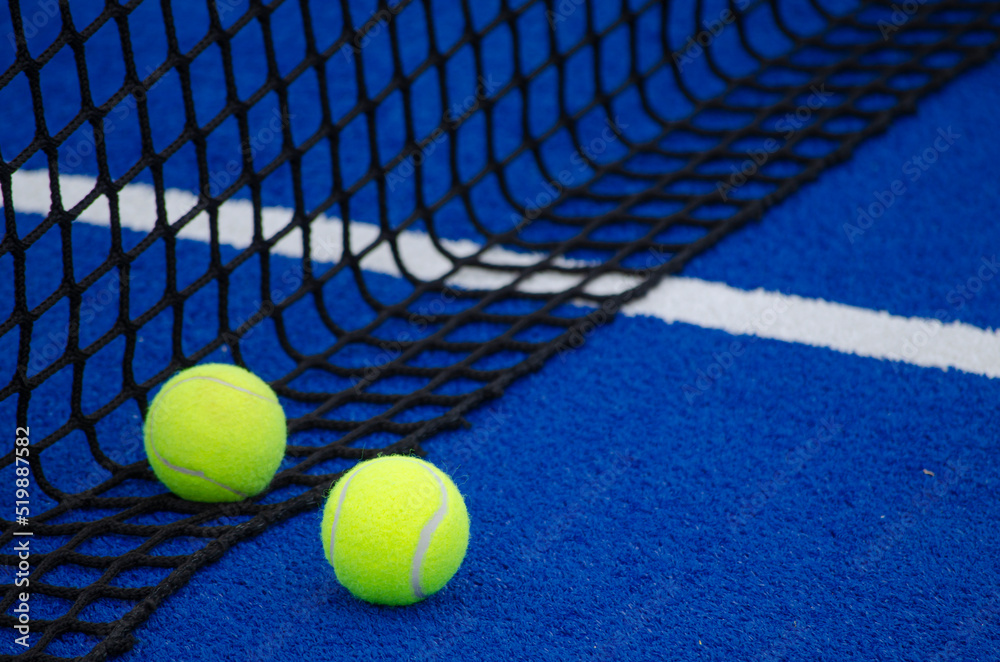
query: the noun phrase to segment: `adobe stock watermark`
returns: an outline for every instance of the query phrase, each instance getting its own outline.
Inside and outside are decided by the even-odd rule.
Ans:
[[[379,343],[379,352],[373,357],[365,359],[362,376],[352,376],[351,380],[355,393],[361,393],[366,387],[379,379],[387,367],[403,355],[405,345],[419,340],[424,337],[424,333],[434,322],[433,318],[446,312],[449,305],[458,299],[455,289],[445,286],[431,302],[423,304],[409,314],[406,321],[413,331],[405,330],[397,334],[395,340]]]
[[[61,18],[58,0],[38,0],[33,7],[22,7],[21,15],[22,25],[25,40],[30,43],[44,29],[53,21]],[[224,18],[246,2],[246,0],[215,0],[216,10],[220,18]],[[11,49],[16,51],[17,45],[16,33],[12,30],[7,33],[6,37]]]
[[[228,346],[250,337],[264,320],[271,317],[279,305],[299,290],[306,278],[306,273],[301,264],[298,263],[283,271],[268,295],[263,301],[259,299],[253,301],[253,312],[248,315],[234,319],[235,325],[230,324],[232,330],[228,330],[221,335]],[[332,263],[341,260],[340,244],[329,236],[317,237],[313,246],[312,257],[313,261]]]
[[[39,0],[36,4],[34,10],[23,8],[21,14],[22,24],[25,40],[29,42],[35,38],[52,20],[60,16],[58,0]],[[12,50],[17,51],[16,35],[13,31],[9,31],[6,36]]]
[[[99,434],[99,440],[102,451],[106,454],[113,450],[114,458],[126,458],[126,462],[130,462],[145,458],[143,425],[141,417],[137,414],[120,423],[116,422],[114,429]],[[77,493],[93,490],[113,478],[112,473],[93,460],[85,460],[78,465],[78,474],[73,476],[73,485]]]
[[[578,8],[584,4],[586,0],[561,0],[556,4],[554,9],[547,10],[545,13],[546,19],[549,24],[551,29],[556,29],[557,25],[564,22],[578,10]]]
[[[246,315],[233,317],[230,323],[230,329],[223,332],[221,337],[227,345],[233,345],[252,336],[264,320],[270,318],[282,303],[297,292],[306,280],[306,273],[301,264],[297,263],[282,272],[265,299],[255,299],[252,303],[252,312]],[[378,356],[365,360],[365,374],[363,378],[354,378],[354,388],[359,391],[368,379],[376,380],[386,366],[402,354],[402,343],[417,339],[412,334],[403,331],[395,341],[383,343]],[[431,323],[431,317],[445,312],[448,304],[457,299],[456,291],[446,287],[435,300],[421,306],[409,316],[408,321],[419,332],[423,332]],[[318,262],[338,262],[341,257],[340,243],[329,236],[317,237],[313,246],[312,259]],[[101,296],[91,304],[98,312],[111,303],[110,299],[106,301]],[[118,284],[117,280],[108,287],[117,295]],[[61,347],[65,347],[65,337],[60,336],[55,339],[62,342]],[[86,321],[91,321],[93,316],[87,316]]]
[[[785,634],[779,636],[776,640],[772,639],[768,647],[764,650],[749,658],[748,662],[787,662],[800,658],[792,653],[805,639],[810,628],[801,627],[798,621],[793,621],[790,627],[786,621]]]
[[[587,517],[587,513],[592,507],[595,499],[605,494],[620,481],[621,477],[633,470],[639,465],[639,461],[631,456],[610,452],[610,461],[601,466],[601,471],[582,476],[579,482],[581,489],[559,512],[559,516],[548,519],[543,530],[539,531],[530,546],[525,549],[527,561],[547,556],[566,534],[579,530],[577,522]]]
[[[421,645],[407,655],[406,659],[412,662],[451,662],[455,660],[468,659],[469,647],[467,636],[480,633],[488,627],[494,627],[494,622],[484,625],[476,615],[468,609],[465,601],[457,600],[447,605],[448,617],[437,620],[433,629],[425,629]],[[449,585],[453,591],[457,582],[454,578]]]
[[[282,137],[284,128],[297,116],[291,113],[283,114],[279,108],[273,108],[268,122],[247,139],[240,144],[238,154],[254,159],[260,151]],[[209,173],[209,183],[205,185],[203,192],[210,197],[214,197],[218,195],[239,178],[243,167],[243,158],[231,158],[223,168]]]
[[[497,438],[510,421],[515,417],[516,412],[511,410],[507,404],[501,400],[484,410],[485,421],[473,427],[471,432],[472,438],[472,443],[460,452],[453,453],[449,463],[455,471],[466,461],[475,461],[477,457],[476,451],[497,442]]]
[[[707,19],[702,22],[703,29],[699,30],[696,34],[689,36],[681,48],[672,53],[672,58],[679,71],[683,72],[684,67],[692,63],[702,55],[705,51],[728,26],[735,22],[738,13],[745,11],[751,4],[751,0],[735,0],[736,11],[727,6],[715,19]]]
[[[843,426],[840,421],[830,418],[825,418],[820,421],[814,434],[794,448],[785,453],[777,467],[769,474],[765,473],[750,489],[750,494],[737,498],[733,509],[725,514],[731,530],[735,534],[761,512],[771,500],[801,472],[807,463],[818,455],[828,443],[841,433]]]
[[[415,173],[417,168],[421,165],[436,151],[438,147],[446,142],[448,134],[439,127],[436,127],[429,136],[408,152],[401,162],[391,171],[386,175],[386,182],[391,192],[395,192],[398,187],[411,177]]]
[[[448,138],[448,132],[438,126],[424,139],[411,149],[397,166],[385,176],[391,193],[412,176],[418,167],[424,163]],[[491,97],[502,84],[494,80],[492,74],[477,78],[477,84],[472,93],[460,100],[453,103],[444,113],[443,124],[454,132],[465,120],[479,109],[484,101]]]
[[[359,27],[355,27],[355,33],[352,39],[340,48],[340,53],[348,63],[352,63],[355,57],[386,29],[391,21],[405,8],[406,4],[401,2],[394,4],[372,10],[368,19]]]
[[[264,320],[270,318],[280,304],[297,291],[304,281],[304,269],[298,264],[285,270],[280,277],[280,285],[273,287],[264,301],[258,300],[253,301],[254,312],[242,318],[237,318],[238,323],[232,330],[223,332],[222,338],[227,345],[233,345],[252,336]]]
[[[14,605],[11,610],[17,623],[12,627],[21,637],[14,636],[14,643],[25,648],[30,647],[31,617],[30,605],[31,601],[31,541],[34,533],[30,527],[30,519],[33,515],[31,499],[33,491],[31,464],[30,460],[32,452],[30,433],[30,427],[16,426],[13,435],[12,446],[14,450],[14,478],[10,493],[14,498],[14,515],[18,528],[12,529],[13,540],[18,543],[11,548],[18,559],[16,569],[11,568],[10,575],[13,586],[22,590],[15,593]]]
[[[899,373],[902,362],[911,362],[940,333],[943,326],[956,320],[955,312],[962,310],[967,304],[978,296],[1000,273],[1000,263],[996,254],[990,257],[981,257],[979,266],[973,270],[973,274],[952,288],[946,296],[946,300],[951,306],[951,310],[941,308],[935,311],[934,317],[921,322],[918,329],[905,339],[897,354],[890,354],[886,357],[891,361],[894,372]]]
[[[761,339],[760,333],[774,326],[778,321],[794,304],[794,300],[782,297],[772,305],[759,312],[747,325],[742,334],[748,338],[733,340],[725,351],[713,354],[713,361],[704,369],[697,369],[697,377],[693,382],[685,383],[681,388],[689,405],[713,387],[740,358],[745,355],[746,351]]]
[[[235,317],[233,330],[226,331],[221,335],[228,345],[251,336],[263,320],[271,316],[279,304],[296,291],[303,284],[304,272],[300,264],[283,271],[267,299],[253,301],[254,312],[242,317]],[[116,317],[122,280],[116,275],[109,278],[93,291],[89,290],[84,296],[79,311],[81,327],[88,326],[98,320],[105,311],[110,310]],[[69,338],[69,324],[65,324],[59,331],[52,331],[32,343],[28,366],[29,375],[38,374],[62,355],[68,346]],[[110,323],[110,318],[105,316],[105,321]]]
[[[619,297],[606,297],[598,309],[588,314],[577,327],[562,337],[556,345],[556,354],[561,362],[565,363],[569,354],[584,346],[588,338],[600,328],[611,322],[620,310],[635,297],[635,288],[653,276],[661,266],[669,262],[673,255],[651,247],[647,251],[644,267],[636,273],[629,275],[618,274],[622,277],[612,290],[623,292]]]
[[[925,487],[916,495],[912,497],[909,507],[895,520],[886,524],[876,537],[858,554],[848,560],[848,567],[857,574],[863,575],[876,568],[886,554],[902,540],[907,537],[910,530],[918,524],[920,518],[931,508],[943,500],[961,481],[971,471],[971,467],[964,458],[946,461],[944,469],[936,472],[923,471],[933,482]]]
[[[80,327],[92,324],[106,310],[112,306],[117,308],[121,282],[119,275],[111,275],[105,282],[95,289],[89,290],[83,296],[79,311]],[[37,374],[63,354],[69,342],[69,324],[67,323],[58,331],[51,331],[46,336],[31,343],[30,358],[28,364],[28,374]]]
[[[270,662],[281,659],[288,659],[289,651],[295,647],[288,642],[300,640],[302,633],[302,623],[307,622],[317,614],[330,611],[330,603],[339,597],[343,599],[347,592],[336,579],[334,570],[323,558],[323,571],[318,573],[319,579],[318,583],[296,591],[296,598],[290,608],[281,610],[270,618],[268,635],[255,641],[248,651],[249,657],[245,658],[246,662]]]
[[[876,24],[879,29],[884,41],[889,41],[892,36],[897,32],[915,15],[919,12],[922,6],[926,4],[928,0],[904,0],[901,2],[891,4],[892,12],[888,20],[884,19],[880,19]]]
[[[908,190],[905,180],[915,184],[962,136],[949,128],[937,128],[937,135],[929,146],[905,161],[900,166],[904,177],[893,180],[886,189],[873,191],[874,201],[866,207],[858,206],[856,210],[857,216],[854,223],[844,223],[842,228],[849,242],[853,244],[862,236],[890,209],[897,199],[906,194]]]
[[[423,304],[408,314],[407,322],[413,329],[401,331],[394,340],[386,340],[379,344],[378,352],[375,356],[365,359],[363,373],[352,377],[352,388],[358,393],[380,378],[388,366],[400,358],[405,350],[405,346],[424,337],[424,332],[436,322],[434,318],[447,312],[449,306],[459,298],[458,291],[446,285],[431,302]],[[581,324],[562,337],[555,347],[555,354],[565,363],[568,354],[583,346],[589,336],[599,328],[610,322],[621,307],[633,298],[634,294],[630,288],[650,277],[658,267],[669,261],[672,255],[649,248],[645,266],[620,288],[625,293],[617,298],[609,297],[603,301],[600,307],[588,314]]]
[[[1000,596],[995,593],[988,596],[977,608],[975,612],[966,614],[958,620],[958,626],[948,640],[932,657],[928,658],[928,662],[948,662],[971,659],[966,655],[961,656],[963,643],[971,641],[973,637],[982,636],[990,637],[996,631],[997,623],[1000,618]]]
[[[731,173],[727,180],[718,182],[716,188],[722,200],[728,201],[731,193],[743,186],[767,164],[773,155],[777,152],[800,130],[807,125],[815,113],[827,104],[834,94],[826,90],[825,83],[818,86],[814,85],[809,89],[811,93],[804,103],[775,122],[775,129],[782,133],[780,141],[773,137],[766,139],[760,148],[748,150],[748,158],[738,165],[730,164]]]
[[[520,231],[529,223],[539,217],[543,212],[557,201],[566,189],[575,185],[579,176],[589,171],[590,165],[614,143],[619,140],[629,125],[621,121],[619,115],[614,118],[605,118],[605,125],[600,134],[588,141],[570,155],[569,161],[576,169],[566,168],[559,171],[553,180],[543,183],[540,191],[533,196],[524,196],[524,213],[520,215],[511,212],[510,220],[515,230]]]
[[[81,136],[73,142],[68,140],[60,147],[59,166],[61,174],[67,174],[71,173],[82,165],[85,159],[96,151],[99,145],[103,144],[105,137],[115,132],[119,123],[128,119],[132,112],[138,108],[138,104],[146,99],[149,93],[161,85],[164,79],[161,77],[147,88],[142,82],[132,85],[128,95],[105,116],[101,123],[102,135],[100,139],[95,135],[93,127],[89,124],[84,125],[80,130]],[[155,71],[153,67],[146,65],[147,77]]]
[[[633,659],[628,643],[638,639],[643,640],[647,634],[647,618],[658,610],[673,605],[682,588],[674,576],[654,577],[639,583],[620,604],[621,618],[616,620],[604,632],[610,636],[606,639],[596,639],[592,654],[602,662],[614,662],[620,659]]]
[[[965,281],[955,286],[946,296],[946,300],[956,311],[962,310],[969,301],[973,300],[1000,271],[1000,264],[996,254],[990,257],[982,257],[973,275],[968,277]]]

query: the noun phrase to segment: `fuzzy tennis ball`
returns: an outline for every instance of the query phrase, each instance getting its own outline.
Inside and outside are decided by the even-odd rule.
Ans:
[[[271,481],[284,455],[286,444],[286,418],[273,390],[262,380],[243,368],[222,364],[204,364],[184,370],[167,381],[152,402],[146,418],[144,432],[146,454],[156,475],[173,493],[188,500],[204,502],[225,502],[238,501],[261,492]]]
[[[338,580],[357,598],[381,605],[408,605],[423,599],[444,587],[461,565],[468,543],[469,519],[463,498],[450,478],[431,464],[413,457],[387,456],[360,463],[337,482],[328,496],[323,515],[321,535],[327,559],[333,567]]]

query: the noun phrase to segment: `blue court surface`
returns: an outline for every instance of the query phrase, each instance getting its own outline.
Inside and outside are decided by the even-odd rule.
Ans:
[[[472,534],[464,564],[443,591],[412,607],[386,608],[359,602],[339,585],[319,543],[320,510],[299,514],[237,544],[170,595],[137,630],[125,661],[226,660],[838,660],[947,661],[1000,659],[1000,269],[1000,130],[1000,59],[993,57],[932,93],[837,165],[707,251],[621,314],[466,416],[472,427],[442,431],[421,443],[428,459],[452,477],[467,501]],[[219,293],[213,285],[143,327],[130,359],[137,383],[150,379],[172,360],[171,331],[182,323],[184,352],[203,347],[219,333]],[[130,266],[129,304],[135,317],[161,299],[171,258],[184,287],[216,260],[233,260],[250,241],[235,230],[216,257],[195,231],[177,240],[175,255],[149,249]],[[442,116],[438,82],[428,79],[409,101],[397,94],[344,131],[344,185],[367,172],[371,120],[389,154],[406,136],[401,103],[414,105],[418,134]],[[484,126],[472,123],[454,147],[427,156],[429,176],[400,178],[388,216],[402,219],[418,195],[430,203],[450,187],[451,162],[472,173],[486,148]],[[544,76],[525,115],[517,100],[491,129],[500,151],[520,143],[524,131],[543,133],[547,116],[592,97],[593,62],[584,60],[566,101],[546,95]],[[278,49],[270,65],[252,33],[234,45],[242,91],[258,87],[272,63],[285,72],[303,58],[298,10],[287,5],[271,18]],[[45,453],[46,478],[66,492],[86,490],[109,476],[92,458],[84,434],[71,433]],[[61,286],[69,241],[56,227],[32,245],[26,260],[28,306],[37,306]],[[515,47],[525,70],[548,57],[548,21],[528,13],[516,46],[500,34],[480,68],[510,78]],[[0,154],[9,160],[31,142],[32,92],[24,76],[0,90]],[[42,70],[51,133],[80,109],[77,66],[68,48]],[[143,460],[140,409],[130,400],[97,426],[102,450],[118,463]],[[82,386],[83,412],[97,411],[122,389],[122,339],[89,359]],[[66,424],[73,371],[66,368],[34,391],[27,413],[37,440]],[[267,319],[240,343],[243,363],[267,381],[280,378],[294,366]],[[121,289],[109,273],[84,294],[80,346],[99,339],[116,323]],[[104,262],[116,238],[96,216],[72,224],[72,268],[79,279]],[[63,349],[70,303],[63,300],[33,324],[28,375],[42,371]],[[112,29],[88,45],[91,93],[99,103],[121,85],[121,48]],[[23,193],[42,181],[40,199],[3,209],[21,237],[43,222],[49,202],[46,156],[38,154],[21,167]],[[246,319],[260,303],[261,263],[250,259],[228,279],[228,319]],[[125,109],[105,145],[112,178],[136,163],[142,130]],[[158,67],[168,46],[154,18],[161,5],[146,2],[149,22],[130,18],[137,68]],[[59,152],[64,186],[101,177],[83,130]],[[316,352],[330,343],[309,298],[287,315],[296,349]],[[321,296],[342,320],[371,314],[347,271],[328,282]],[[314,78],[290,87],[292,133],[307,135],[320,121]],[[268,125],[279,105],[276,97],[257,104],[249,120],[260,164],[282,149]],[[198,119],[213,117],[226,103],[222,66],[199,68]],[[198,163],[185,145],[163,167],[165,188],[196,195]],[[307,207],[329,196],[331,164],[320,155],[301,163]],[[209,151],[221,186],[241,130],[232,119],[213,132]],[[436,232],[455,242],[481,239],[460,205],[448,205],[436,217]],[[379,50],[381,34],[362,51],[367,80],[376,91],[395,71],[390,49]],[[382,301],[400,300],[411,290],[407,280],[375,265],[365,282]],[[189,50],[205,32],[204,2],[172,3],[174,12],[191,11],[175,39]],[[511,169],[507,185],[523,199],[540,191],[546,180],[528,161]],[[293,208],[291,175],[268,178],[259,202],[269,209]],[[474,190],[472,203],[509,225],[503,188],[485,183]],[[615,100],[615,114],[641,137],[650,109],[626,93]],[[101,599],[78,615],[83,621],[114,622],[135,606],[127,600]],[[451,61],[450,100],[480,85],[475,62]],[[15,306],[14,255],[0,254],[0,319]],[[376,185],[359,190],[348,210],[359,223],[378,223]],[[16,372],[20,340],[16,329],[0,337],[0,386]],[[76,552],[120,556],[135,545],[126,535],[85,541]],[[49,644],[51,656],[84,655],[101,637],[77,633]],[[181,109],[150,128],[160,150],[182,133],[185,120]],[[49,583],[83,587],[97,578],[92,567],[63,565]],[[441,43],[466,23],[459,4],[432,19]],[[356,62],[348,53],[329,60],[329,81],[354,82]],[[37,595],[33,618],[56,618],[74,602]],[[268,262],[272,278],[296,273],[301,260],[276,249]],[[193,553],[205,539],[179,537],[150,553],[167,556]],[[424,3],[400,15],[399,29],[427,35]],[[567,166],[568,148],[556,134],[541,151],[554,170]],[[150,105],[174,106],[176,72],[148,95]],[[314,5],[312,20],[340,33],[340,7]],[[33,55],[42,52],[60,30],[54,17],[28,43]],[[156,585],[165,575],[144,567],[120,586]],[[120,242],[127,249],[141,243],[146,231],[123,220]],[[102,3],[81,2],[72,9],[80,27],[99,13]],[[428,56],[416,38],[402,52],[403,68]],[[346,113],[358,101],[347,87],[328,91]],[[683,112],[683,97],[663,90],[661,112]],[[488,23],[494,3],[469,3],[473,22]],[[308,430],[289,442],[321,446],[326,431]],[[0,401],[0,419],[13,427],[17,397]],[[597,65],[607,79],[628,75],[609,58]],[[595,21],[619,13],[618,3],[596,3]],[[626,195],[629,182],[611,178],[600,192]],[[360,405],[342,416],[361,421],[377,411]],[[724,53],[739,46],[724,32],[714,47]],[[155,183],[149,168],[136,176],[133,188]],[[0,653],[22,653],[6,633]],[[15,57],[4,40],[0,71]],[[204,360],[234,362],[226,348]],[[289,399],[289,417],[309,409]],[[353,3],[360,24],[372,9]],[[9,17],[0,14],[0,34],[10,32]],[[570,12],[565,31],[583,17]],[[826,3],[845,12],[853,3]]]

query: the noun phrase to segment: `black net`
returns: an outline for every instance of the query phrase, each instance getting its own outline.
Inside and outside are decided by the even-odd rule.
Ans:
[[[495,2],[404,0],[397,4],[208,1],[189,17],[168,0],[103,4],[83,21],[67,0],[36,5],[11,0],[11,63],[0,76],[0,91],[31,110],[15,116],[0,104],[3,123],[17,123],[23,141],[0,144],[0,177],[5,223],[0,262],[0,339],[17,364],[0,377],[0,402],[16,403],[17,425],[30,426],[41,406],[65,412],[58,423],[31,436],[30,470],[35,502],[30,580],[32,595],[61,606],[58,614],[32,620],[32,659],[105,658],[130,648],[133,632],[165,598],[238,541],[320,503],[332,480],[354,461],[380,453],[423,452],[419,444],[436,432],[465,424],[463,415],[557,353],[575,348],[627,302],[839,160],[939,85],[994,54],[1000,33],[1000,5],[990,2],[823,3],[811,2]],[[222,356],[267,376],[289,412],[289,455],[267,494],[235,505],[197,504],[163,494],[141,453],[141,422],[152,390],[181,368]],[[50,70],[71,72],[77,107],[54,118]],[[72,445],[90,483],[66,482],[45,459]],[[49,291],[32,291],[47,263],[45,241],[54,241],[62,266]],[[16,626],[17,587],[7,585],[0,615],[4,627]],[[64,320],[59,340],[39,345],[38,331],[53,314]],[[139,41],[161,38],[161,59],[143,62]],[[48,19],[52,42],[37,48],[39,6]],[[164,545],[181,538],[200,542],[182,553],[163,554]],[[9,551],[21,527],[6,519],[2,542]],[[93,617],[92,605],[119,604],[115,616]],[[2,464],[13,476],[16,452],[8,450]],[[18,555],[6,552],[3,562],[16,569]]]

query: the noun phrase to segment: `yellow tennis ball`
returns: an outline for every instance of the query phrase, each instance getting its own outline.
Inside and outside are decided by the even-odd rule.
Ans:
[[[469,519],[463,498],[450,478],[431,464],[413,457],[386,456],[358,464],[335,484],[328,497],[323,514],[321,535],[327,560],[331,563],[340,582],[357,598],[381,605],[408,605],[423,599],[444,587],[461,565],[467,548],[469,533]]]
[[[287,431],[284,412],[273,390],[262,380],[243,368],[222,364],[204,364],[182,371],[167,381],[152,402],[147,415],[144,428],[145,448],[151,466],[156,475],[173,493],[188,500],[204,502],[225,502],[238,501],[261,492],[269,485],[284,455]]]

